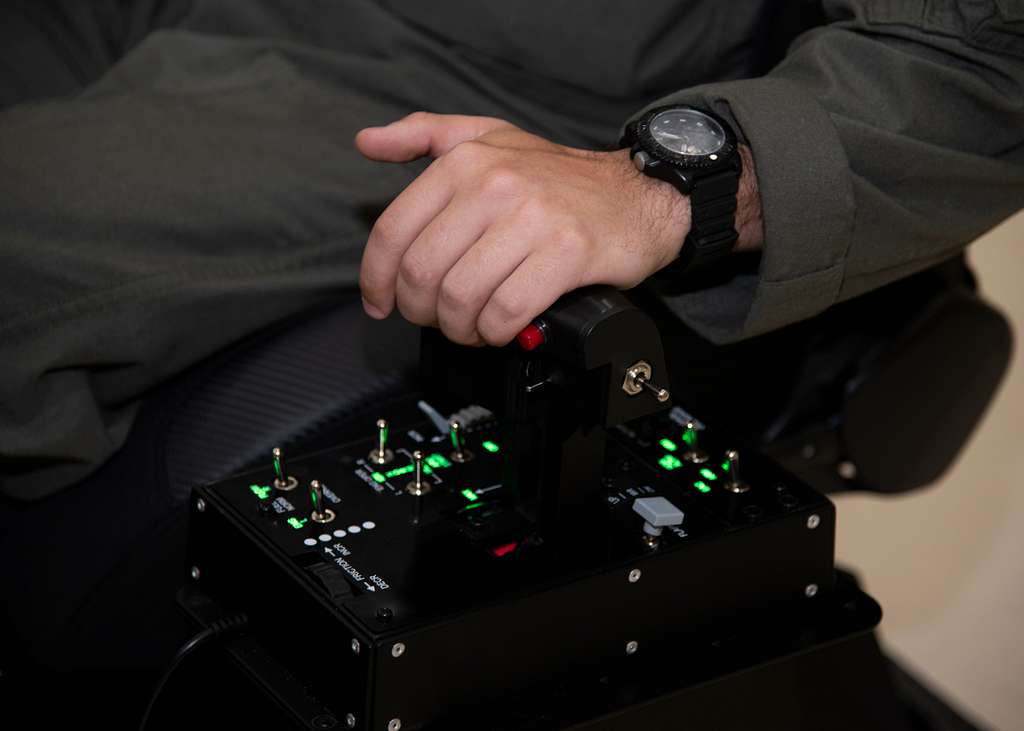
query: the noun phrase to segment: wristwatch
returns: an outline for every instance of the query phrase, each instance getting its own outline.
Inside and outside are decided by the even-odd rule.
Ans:
[[[718,260],[730,253],[738,238],[735,223],[738,185],[742,167],[735,134],[726,121],[710,111],[684,105],[673,105],[654,108],[627,127],[621,144],[630,146],[632,159],[637,169],[645,174],[671,183],[683,194],[689,196],[691,205],[691,228],[681,247],[676,266],[685,269],[700,267]]]

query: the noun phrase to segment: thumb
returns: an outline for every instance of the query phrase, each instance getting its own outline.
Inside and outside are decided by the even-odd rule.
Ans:
[[[444,154],[459,143],[477,138],[494,130],[512,128],[511,124],[503,120],[490,117],[459,115],[442,115],[419,111],[383,127],[369,127],[362,130],[356,135],[355,142],[357,149],[366,157],[372,160],[391,162],[406,162],[428,155],[435,158]]]

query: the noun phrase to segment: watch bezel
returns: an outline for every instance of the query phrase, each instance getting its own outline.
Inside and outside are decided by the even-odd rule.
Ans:
[[[700,170],[722,167],[731,164],[737,150],[737,139],[731,125],[720,116],[709,110],[687,105],[662,105],[650,110],[637,121],[634,127],[634,133],[639,147],[652,157],[683,169]],[[650,129],[650,124],[654,117],[663,112],[680,109],[691,110],[706,115],[718,123],[724,131],[725,141],[720,149],[706,155],[687,155],[675,152],[665,147],[655,139]]]

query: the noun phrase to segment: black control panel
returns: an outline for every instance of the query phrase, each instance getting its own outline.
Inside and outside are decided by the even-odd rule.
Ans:
[[[347,727],[385,731],[460,727],[450,719],[576,678],[674,659],[687,663],[687,646],[750,631],[755,624],[802,611],[826,599],[833,590],[834,510],[826,498],[672,403],[664,384],[669,370],[655,322],[615,290],[596,288],[566,295],[506,348],[464,348],[426,329],[421,336],[422,395],[396,401],[365,426],[365,438],[307,454],[272,449],[265,467],[194,491],[189,571],[196,588],[231,610],[247,613],[251,635]]]
[[[501,481],[507,445],[498,421],[482,409],[467,409],[457,432],[424,414],[437,411],[414,396],[368,425],[366,439],[309,455],[270,454],[265,468],[195,491],[190,559],[200,586],[233,608],[248,612],[253,630],[319,697],[361,729],[417,728],[438,718],[573,673],[586,673],[680,650],[694,637],[725,632],[824,598],[832,588],[835,511],[829,501],[756,454],[743,451],[678,406],[610,429],[601,484],[601,508],[562,519],[581,522],[569,543],[547,540],[513,488]]]

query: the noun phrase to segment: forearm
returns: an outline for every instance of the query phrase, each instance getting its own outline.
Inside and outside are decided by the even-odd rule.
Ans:
[[[766,77],[686,89],[656,102],[707,106],[733,122],[742,142],[749,144],[756,167],[763,235],[759,272],[738,272],[730,283],[670,298],[669,302],[688,323],[714,340],[727,341],[750,336],[817,314],[832,304],[880,286],[945,259],[1024,204],[1024,62],[1021,23],[1001,22],[994,3],[984,23],[946,10],[934,17],[939,26],[923,28],[917,3],[877,5],[850,1],[828,3],[833,23],[796,41],[787,58]],[[758,238],[742,223],[740,250]]]

